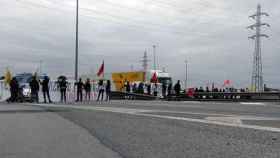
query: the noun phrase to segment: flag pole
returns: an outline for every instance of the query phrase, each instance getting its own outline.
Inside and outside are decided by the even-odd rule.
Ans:
[[[105,78],[105,68],[104,59],[102,65],[103,63],[103,81]]]

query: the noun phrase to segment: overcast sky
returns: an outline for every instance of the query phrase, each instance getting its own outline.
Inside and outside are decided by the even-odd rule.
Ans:
[[[150,59],[152,59],[152,44],[157,46],[157,56],[159,67],[164,68],[173,76],[174,80],[185,80],[185,59],[189,64],[189,86],[205,86],[210,83],[222,84],[224,80],[231,79],[236,87],[248,87],[251,79],[253,53],[254,49],[254,42],[246,37],[253,35],[254,31],[245,28],[255,22],[247,17],[256,12],[257,4],[261,4],[264,11],[269,13],[271,17],[265,17],[263,21],[271,24],[271,28],[262,30],[271,37],[263,40],[263,70],[265,83],[271,87],[280,87],[279,76],[280,56],[279,52],[280,44],[280,0],[275,0],[80,0],[80,51],[79,66],[80,74],[95,73],[102,60],[105,60],[106,72],[125,71],[131,70],[132,64],[134,70],[141,70],[141,65],[140,61],[144,51],[147,50]],[[0,42],[0,72],[4,72],[7,66],[14,72],[34,72],[39,66],[40,60],[43,61],[42,70],[52,76],[63,74],[72,76],[74,69],[75,43],[75,0],[0,0]],[[150,68],[152,68],[152,62],[150,62]]]

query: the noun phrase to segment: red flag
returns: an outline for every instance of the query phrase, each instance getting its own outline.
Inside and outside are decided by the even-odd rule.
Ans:
[[[195,97],[194,96],[195,91],[194,88],[189,88],[187,92],[187,96],[191,97]]]
[[[103,60],[101,67],[100,67],[98,72],[97,75],[99,78],[102,74],[104,78],[104,62]]]
[[[151,79],[151,81],[156,83],[158,79],[157,80],[157,75],[155,71]]]
[[[223,86],[230,85],[231,84],[230,80],[225,80]]]

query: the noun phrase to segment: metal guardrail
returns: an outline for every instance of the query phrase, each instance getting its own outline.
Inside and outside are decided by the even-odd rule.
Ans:
[[[144,94],[130,93],[116,91],[112,91],[111,94],[111,99],[114,100],[125,100],[123,99],[130,100],[156,100],[157,98],[157,97],[149,95]]]
[[[169,100],[186,101],[190,100],[191,101],[195,100],[200,101],[255,101],[259,100],[266,101],[280,101],[280,92],[264,92],[260,93],[246,92],[197,92],[191,97],[189,97],[189,96],[185,94],[180,94],[179,96],[173,95],[165,97],[167,98],[162,98],[165,100]],[[133,93],[119,92],[115,91],[111,93],[111,99],[115,99],[121,100],[125,99],[134,100],[155,100],[160,98],[150,95]]]
[[[194,100],[209,101],[213,100],[218,101],[236,101],[253,100],[251,101],[258,100],[267,100],[267,101],[271,100],[280,101],[280,92],[195,92],[191,97],[185,94],[181,94],[178,96],[173,95],[166,98],[168,100]]]

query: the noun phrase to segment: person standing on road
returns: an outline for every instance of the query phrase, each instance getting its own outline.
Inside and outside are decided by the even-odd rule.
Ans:
[[[59,85],[61,97],[61,102],[64,103],[62,102],[66,103],[66,97],[67,83],[66,78],[62,78],[62,79],[63,80],[59,81]]]
[[[111,84],[110,80],[107,80],[106,89],[106,101],[109,101],[111,96]]]
[[[14,76],[10,82],[10,94],[11,96],[8,100],[8,102],[13,102],[17,101],[19,90],[19,85],[15,77]]]
[[[90,101],[91,97],[91,85],[89,77],[84,85],[84,87],[86,94],[85,99],[89,101]]]
[[[40,87],[39,83],[36,78],[36,76],[33,76],[31,81],[30,81],[29,85],[31,89],[31,101],[34,102],[34,99],[36,103],[39,103],[39,98],[38,94]]]
[[[41,82],[43,95],[44,99],[44,103],[46,103],[46,95],[47,95],[49,102],[49,103],[53,103],[52,102],[50,98],[49,89],[49,77],[47,76],[45,76],[43,81]]]
[[[166,98],[166,94],[167,86],[165,82],[163,82],[162,85],[162,94],[163,98]]]
[[[167,88],[167,96],[171,96],[172,92],[172,82],[170,82]]]
[[[153,92],[154,96],[157,97],[158,93],[158,84],[156,83],[154,83]]]
[[[147,86],[147,95],[151,95],[151,83],[147,83],[146,88]]]
[[[126,93],[130,93],[131,90],[130,83],[131,82],[127,81],[125,86],[126,90]]]
[[[144,83],[142,81],[140,84],[139,82],[138,89],[138,93],[140,94],[144,94]]]
[[[77,88],[77,97],[76,102],[77,102],[81,101],[82,103],[83,97],[83,91],[84,85],[81,78],[79,78],[79,81],[75,83],[75,85]]]
[[[135,82],[132,87],[132,91],[133,93],[137,93],[137,84]]]
[[[101,96],[101,101],[103,101],[104,93],[104,87],[103,80],[99,80],[98,87],[98,96],[97,101],[99,101],[100,100],[100,96]]]
[[[174,87],[175,92],[177,97],[180,96],[181,87],[180,82],[180,81],[179,79]]]

